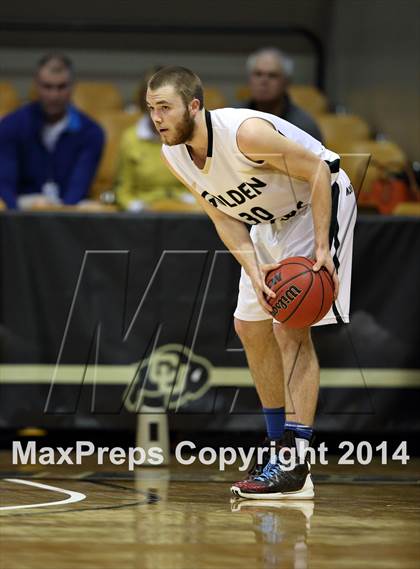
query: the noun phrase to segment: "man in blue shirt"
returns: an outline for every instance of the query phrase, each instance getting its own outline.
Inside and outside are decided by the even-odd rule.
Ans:
[[[70,104],[73,84],[73,66],[71,60],[65,56],[57,54],[50,54],[42,58],[38,65],[35,81],[37,93],[37,101],[24,106],[0,120],[0,199],[11,209],[22,209],[49,204],[75,204],[86,198],[100,159],[104,143],[104,133],[100,125]]]

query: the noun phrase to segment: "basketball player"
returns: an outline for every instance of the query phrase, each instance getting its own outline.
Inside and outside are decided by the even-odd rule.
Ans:
[[[167,165],[194,195],[213,222],[221,239],[242,266],[237,307],[235,313],[235,329],[241,339],[263,409],[267,427],[268,442],[279,453],[281,449],[298,449],[299,462],[290,470],[286,470],[280,460],[272,462],[267,452],[261,465],[257,463],[246,479],[233,485],[231,490],[237,496],[253,499],[310,498],[314,495],[309,463],[303,457],[311,439],[319,386],[319,367],[309,329],[289,329],[274,321],[266,297],[275,296],[265,283],[265,277],[282,259],[297,255],[315,258],[314,272],[324,266],[334,278],[335,304],[320,324],[348,322],[352,252],[352,236],[356,213],[354,192],[347,176],[339,167],[340,158],[302,130],[276,116],[252,110],[225,108],[209,112],[203,108],[203,91],[200,79],[189,70],[181,67],[167,67],[161,69],[148,81],[147,102],[150,114],[163,143],[162,156]],[[249,234],[247,224],[252,226]]]

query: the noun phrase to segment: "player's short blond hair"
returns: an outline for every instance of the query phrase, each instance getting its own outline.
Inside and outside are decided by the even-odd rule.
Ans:
[[[150,79],[148,83],[148,88],[151,90],[155,90],[165,85],[172,85],[177,93],[181,96],[186,106],[194,99],[198,99],[200,103],[200,109],[202,109],[204,105],[203,87],[200,79],[197,75],[187,68],[176,66],[164,67],[155,73]]]

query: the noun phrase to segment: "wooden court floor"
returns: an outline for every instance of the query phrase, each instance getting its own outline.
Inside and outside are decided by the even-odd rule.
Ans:
[[[295,569],[388,568],[418,569],[420,565],[420,460],[412,460],[404,467],[374,465],[359,467],[314,466],[313,471],[316,484],[316,498],[308,501],[231,501],[228,483],[239,478],[236,471],[220,472],[213,468],[174,465],[170,467],[139,468],[133,473],[115,467],[89,470],[79,467],[27,467],[11,471],[9,457],[3,453],[0,457],[0,568],[5,569],[256,569],[291,568]]]

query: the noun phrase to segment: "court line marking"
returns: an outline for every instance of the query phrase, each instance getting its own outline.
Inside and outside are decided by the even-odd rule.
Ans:
[[[12,506],[1,506],[0,511],[11,510],[35,508],[45,507],[57,505],[61,505],[75,503],[86,499],[86,495],[82,493],[63,489],[61,488],[31,481],[19,479],[14,479],[6,478],[5,481],[8,482],[27,485],[67,495],[69,497],[62,500],[35,504],[28,504]]]
[[[322,368],[321,373],[321,387],[342,388],[420,388],[420,369],[376,368],[364,368],[360,370],[356,368]],[[58,374],[55,379],[57,384],[67,384],[126,385],[131,383],[138,369],[138,363],[125,365],[102,365],[85,367],[81,365],[60,365]],[[50,384],[56,366],[47,364],[0,364],[0,384]],[[213,367],[210,375],[209,382],[210,387],[252,387],[253,383],[249,370],[244,367]]]

